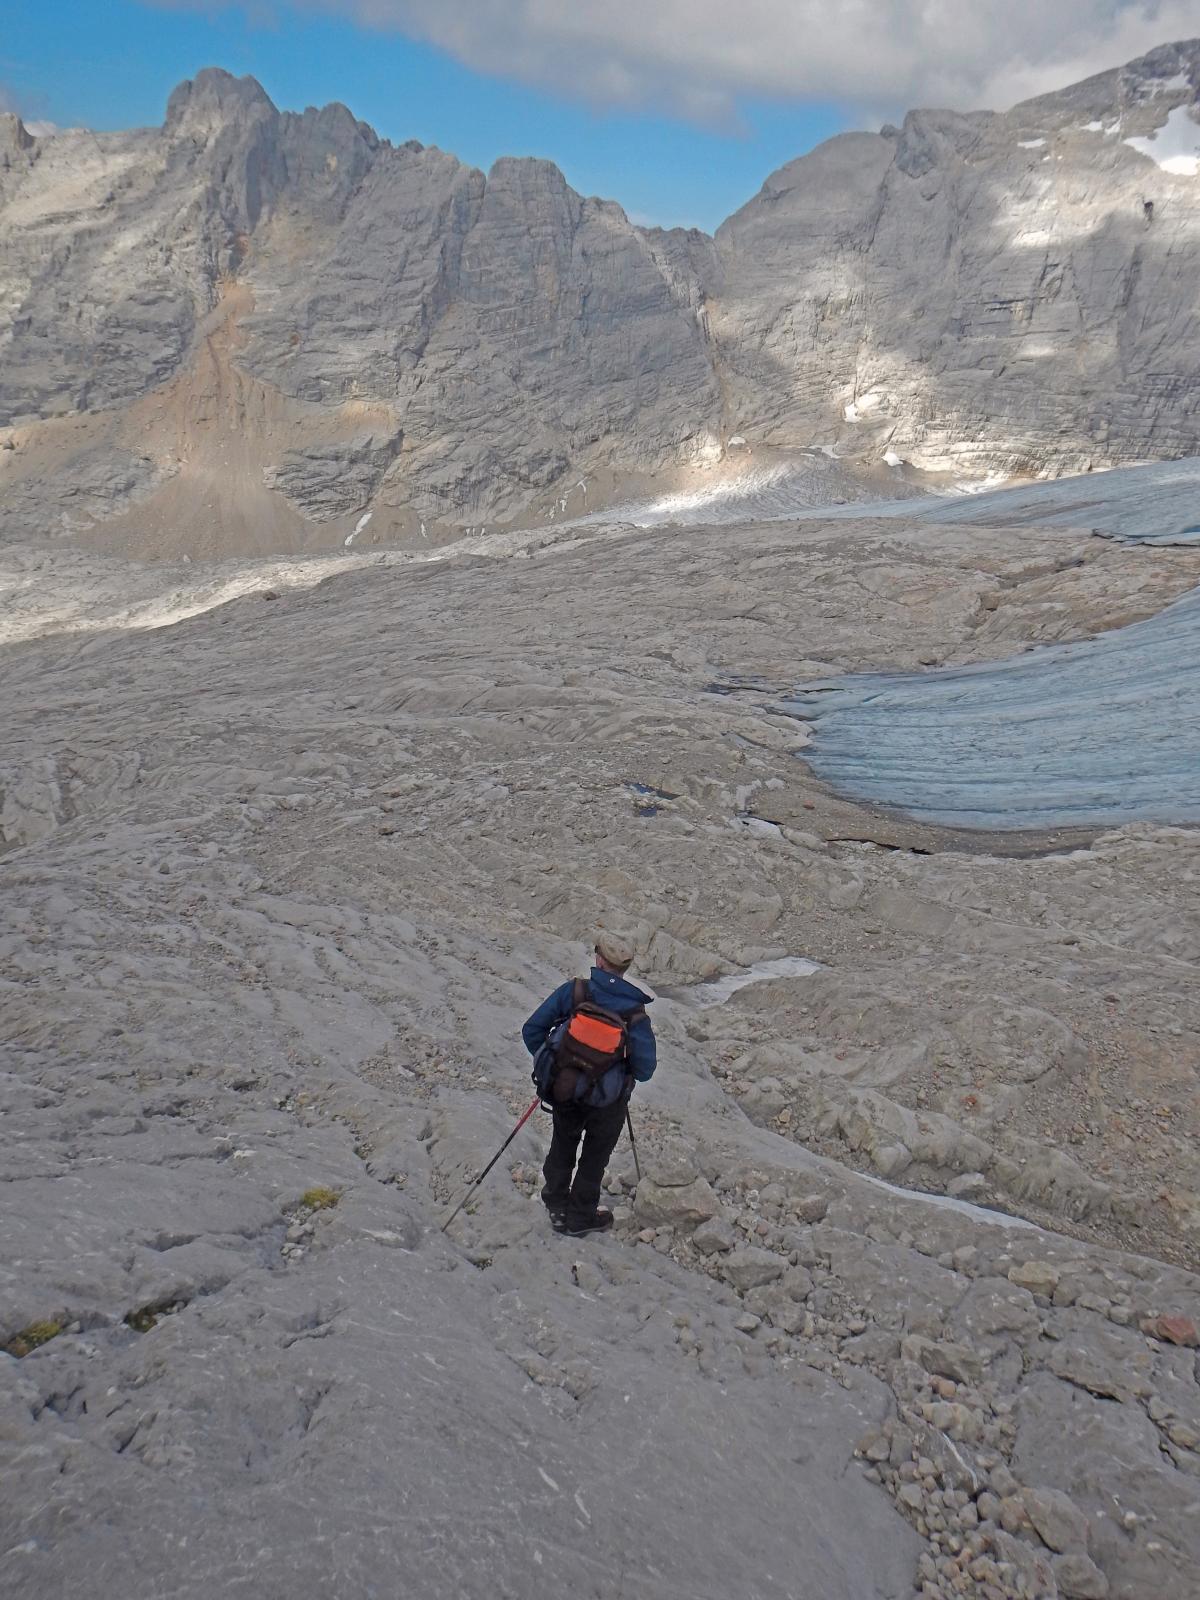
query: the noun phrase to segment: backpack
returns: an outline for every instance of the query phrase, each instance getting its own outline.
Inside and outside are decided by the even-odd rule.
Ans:
[[[600,1088],[606,1076],[619,1068],[623,1078],[627,1070],[629,1032],[634,1023],[647,1015],[643,1006],[621,1015],[590,999],[588,979],[576,978],[573,983],[570,1013],[554,1028],[534,1061],[533,1079],[542,1100],[552,1106],[588,1100],[594,1091]],[[610,1104],[617,1098],[616,1090],[599,1103]]]

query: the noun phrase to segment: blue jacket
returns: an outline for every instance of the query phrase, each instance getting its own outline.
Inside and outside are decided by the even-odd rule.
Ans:
[[[653,999],[623,977],[593,966],[589,980],[589,999],[621,1016],[653,1003]],[[567,1019],[572,1010],[573,981],[567,981],[552,993],[531,1015],[522,1028],[522,1038],[531,1055],[536,1057],[555,1026]],[[656,1040],[648,1016],[643,1016],[631,1026],[628,1036],[628,1069],[637,1081],[646,1082],[652,1077],[656,1068]],[[588,1103],[595,1106],[611,1104],[620,1092],[608,1093],[607,1077],[588,1095]]]

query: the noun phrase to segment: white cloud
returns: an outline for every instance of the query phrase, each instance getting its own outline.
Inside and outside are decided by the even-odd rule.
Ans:
[[[606,106],[660,109],[708,122],[732,118],[742,97],[816,98],[894,114],[912,106],[1003,107],[1129,60],[1158,44],[1200,35],[1200,0],[298,0],[299,4],[435,44],[472,68]]]

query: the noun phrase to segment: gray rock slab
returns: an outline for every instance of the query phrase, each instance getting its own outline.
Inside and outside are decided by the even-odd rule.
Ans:
[[[1177,1472],[1160,1451],[1158,1431],[1138,1406],[1101,1399],[1046,1374],[1034,1376],[1025,1387],[1018,1409],[1013,1469],[1026,1481],[1058,1487],[1089,1517],[1092,1557],[1102,1568],[1115,1592],[1156,1593],[1185,1592],[1200,1555],[1200,1531],[1194,1517],[1175,1519],[1195,1498],[1195,1480]],[[1154,1533],[1129,1537],[1118,1521],[1125,1512],[1156,1528]]]
[[[569,1347],[586,1353],[598,1376],[584,1400],[547,1408],[544,1388],[487,1336],[500,1289],[436,1237],[396,1249],[360,1233],[292,1267],[200,1301],[141,1335],[123,1330],[62,1339],[5,1371],[48,1394],[67,1383],[72,1399],[17,1419],[23,1483],[6,1507],[10,1570],[29,1596],[223,1592],[250,1579],[262,1595],[371,1594],[392,1584],[398,1570],[419,1594],[481,1596],[575,1585],[584,1569],[603,1593],[623,1571],[636,1571],[640,1593],[723,1597],[734,1591],[794,1597],[908,1596],[913,1541],[878,1490],[829,1464],[849,1457],[855,1405],[833,1385],[808,1396],[781,1430],[774,1420],[782,1394],[744,1377],[730,1389],[692,1379],[678,1358],[640,1352],[615,1336],[613,1290],[600,1302],[571,1288],[559,1240],[542,1241],[546,1309]],[[715,1518],[740,1530],[721,1556],[707,1537]]]

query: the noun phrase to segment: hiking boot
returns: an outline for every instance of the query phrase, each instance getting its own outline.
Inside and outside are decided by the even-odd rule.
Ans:
[[[557,1231],[563,1231],[566,1221],[567,1205],[565,1201],[546,1200],[543,1196],[543,1201],[553,1228]]]
[[[613,1215],[610,1211],[600,1208],[590,1216],[578,1221],[567,1220],[563,1231],[572,1236],[580,1236],[609,1229],[613,1224]]]

